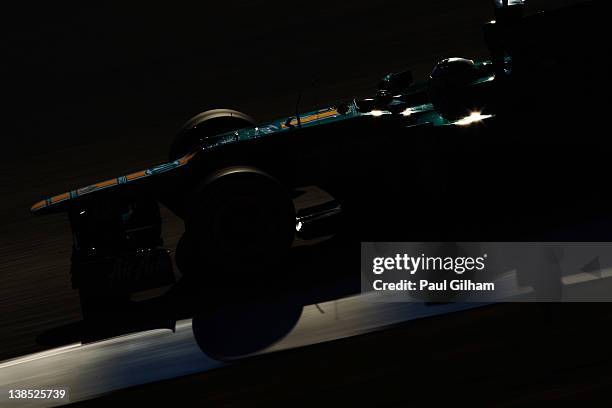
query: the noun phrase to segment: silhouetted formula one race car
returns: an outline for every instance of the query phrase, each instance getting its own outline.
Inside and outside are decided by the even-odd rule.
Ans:
[[[383,78],[375,95],[258,125],[247,115],[230,109],[209,110],[189,120],[171,145],[169,162],[44,199],[30,208],[35,215],[67,211],[74,234],[72,274],[75,287],[96,289],[120,287],[127,292],[168,284],[172,279],[172,263],[161,242],[160,202],[185,221],[185,232],[177,247],[176,263],[183,275],[204,275],[256,265],[274,265],[291,248],[296,234],[312,238],[328,219],[340,219],[320,234],[342,233],[355,240],[415,241],[544,239],[567,230],[567,225],[610,212],[608,131],[601,128],[609,108],[597,98],[608,96],[610,72],[604,1],[587,2],[546,13],[524,16],[522,1],[496,1],[495,20],[484,24],[484,39],[490,51],[490,60],[476,63],[466,58],[446,58],[437,64],[426,82],[414,83],[410,72],[392,73]],[[335,201],[296,213],[294,201],[304,187],[314,185],[327,192]]]

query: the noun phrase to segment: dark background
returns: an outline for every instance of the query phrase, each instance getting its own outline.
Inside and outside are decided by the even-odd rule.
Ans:
[[[339,2],[305,1],[277,4],[261,1],[184,4],[112,5],[100,4],[24,3],[2,11],[1,63],[3,108],[0,187],[0,360],[37,350],[35,336],[46,329],[79,319],[78,297],[71,287],[68,273],[71,238],[65,215],[34,217],[28,211],[30,205],[42,197],[139,169],[165,159],[167,148],[177,128],[192,115],[210,108],[228,107],[243,111],[262,121],[294,112],[298,92],[306,88],[301,106],[303,110],[373,92],[379,79],[389,71],[411,68],[417,79],[424,79],[437,60],[450,56],[485,57],[486,53],[480,31],[482,23],[493,17],[491,0],[386,0]],[[184,228],[176,217],[164,210],[166,244],[172,248]],[[577,1],[533,0],[529,9],[556,7]]]

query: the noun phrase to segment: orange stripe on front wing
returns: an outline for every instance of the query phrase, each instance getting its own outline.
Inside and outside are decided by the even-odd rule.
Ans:
[[[338,115],[338,111],[335,109],[331,110],[317,113],[301,117],[300,118],[300,124],[304,124],[310,122],[326,118],[333,116]],[[290,126],[296,126],[298,123],[297,118],[293,118],[290,122]],[[282,128],[286,128],[290,127],[283,123],[281,126]]]
[[[197,153],[197,151],[194,151],[178,159],[179,163],[181,166],[185,164],[191,160]]]
[[[112,179],[96,183],[95,186],[99,189],[115,185],[118,183],[116,178]]]
[[[70,198],[70,193],[68,192],[64,192],[66,193],[59,194],[54,196],[49,199],[51,204],[53,204],[66,200]]]
[[[45,207],[46,205],[46,200],[42,200],[37,202],[31,207],[30,211],[37,211]]]
[[[130,174],[126,176],[126,179],[129,181],[136,179],[138,179],[146,176],[146,170],[142,170],[142,171],[135,172]]]

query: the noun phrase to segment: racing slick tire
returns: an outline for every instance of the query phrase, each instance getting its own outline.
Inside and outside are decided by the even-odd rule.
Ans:
[[[273,177],[254,168],[244,167],[230,167],[215,173],[196,190],[189,201],[185,221],[185,233],[176,249],[176,262],[183,276],[200,276],[205,273],[207,281],[223,270],[224,280],[235,271],[239,271],[242,280],[245,269],[250,273],[264,268],[269,275],[277,265],[281,265],[293,242],[296,233],[295,226],[296,212],[289,191]],[[206,273],[210,267],[211,273]]]
[[[169,156],[169,161],[174,161],[187,154],[194,148],[200,144],[207,138],[222,133],[247,127],[255,124],[253,118],[241,112],[230,109],[216,109],[203,112],[195,116],[186,122],[174,139],[170,147]]]

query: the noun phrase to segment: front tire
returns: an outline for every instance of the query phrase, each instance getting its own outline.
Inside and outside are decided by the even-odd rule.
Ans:
[[[177,250],[177,265],[184,275],[200,275],[202,269],[211,268],[211,272],[244,270],[246,266],[251,271],[263,267],[268,269],[281,262],[292,245],[295,235],[295,209],[289,193],[279,182],[267,174],[252,168],[227,168],[218,174],[200,188],[196,190],[189,202],[185,222],[185,233]]]
[[[253,118],[241,112],[230,109],[215,109],[203,112],[193,117],[185,123],[171,144],[169,154],[169,160],[174,161],[187,154],[203,142],[206,138],[230,131],[255,125]]]

